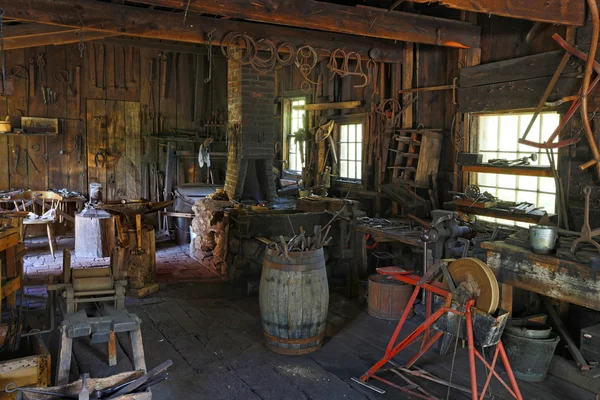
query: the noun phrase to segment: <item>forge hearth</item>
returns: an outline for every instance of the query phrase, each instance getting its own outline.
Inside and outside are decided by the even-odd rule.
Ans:
[[[273,170],[274,148],[274,133],[273,110],[275,96],[274,91],[274,71],[269,72],[263,75],[257,72],[250,66],[230,63],[228,67],[228,117],[229,129],[228,160],[225,186],[225,190],[230,198],[238,201],[243,200],[265,201],[272,202],[276,196]]]

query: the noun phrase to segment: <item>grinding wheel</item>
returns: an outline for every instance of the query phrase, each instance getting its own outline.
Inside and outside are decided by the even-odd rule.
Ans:
[[[478,290],[475,296],[475,307],[482,311],[492,314],[497,310],[499,302],[499,286],[496,278],[493,272],[487,264],[480,260],[475,258],[463,258],[452,262],[448,266],[448,270],[457,288],[463,282],[467,283],[472,282],[476,283]],[[449,290],[448,283],[444,279],[443,283],[444,289]]]

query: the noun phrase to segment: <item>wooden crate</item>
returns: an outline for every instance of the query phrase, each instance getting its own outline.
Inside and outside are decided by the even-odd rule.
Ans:
[[[50,383],[51,365],[50,354],[47,348],[41,339],[37,335],[28,339],[23,339],[21,345],[23,350],[22,353],[27,355],[23,355],[0,362],[0,400],[11,399],[16,399],[18,392],[8,393],[4,392],[5,386],[9,383],[15,383],[18,387],[27,386],[47,387]],[[0,353],[2,357],[9,355],[4,353]],[[28,342],[30,345],[27,349]]]

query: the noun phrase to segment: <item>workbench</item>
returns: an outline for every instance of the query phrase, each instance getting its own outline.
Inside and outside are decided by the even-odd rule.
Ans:
[[[405,226],[393,227],[385,227],[383,228],[366,225],[357,224],[354,228],[354,232],[362,233],[371,237],[375,242],[396,242],[414,246],[422,246],[422,242],[420,238],[421,232],[407,229]]]
[[[559,258],[553,255],[541,255],[519,246],[509,244],[503,241],[483,242],[481,246],[487,253],[487,263],[494,272],[499,282],[518,288],[566,302],[600,311],[600,272],[595,271],[587,265]]]

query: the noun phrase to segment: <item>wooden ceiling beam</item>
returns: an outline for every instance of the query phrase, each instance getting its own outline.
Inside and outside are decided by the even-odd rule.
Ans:
[[[76,29],[65,27],[32,23],[21,23],[13,25],[3,25],[3,34],[5,39],[16,39],[24,37],[31,37],[41,35],[45,35],[68,31],[75,32]]]
[[[12,0],[0,0],[0,7],[5,9],[5,16],[19,20],[72,28],[77,28],[80,21],[84,23],[84,31],[89,32],[103,32],[110,35],[122,35],[201,44],[206,44],[206,33],[213,31],[213,45],[220,45],[224,36],[230,31],[245,32],[255,39],[270,38],[277,43],[290,42],[298,47],[307,44],[317,48],[332,49],[342,47],[349,51],[357,51],[365,58],[369,49],[376,48],[380,50],[378,61],[399,63],[401,59],[402,45],[389,40],[373,39],[341,34],[248,22],[226,20],[199,16],[189,14],[183,27],[183,13],[172,13],[151,9],[90,0],[21,0],[17,4]]]
[[[27,48],[41,46],[70,44],[79,42],[79,36],[72,30],[67,30],[67,31],[33,35],[29,36],[9,37],[4,39],[5,46],[5,50],[11,50],[23,48]],[[112,36],[119,35],[103,32],[89,32],[84,35],[83,41],[88,41],[97,40]]]
[[[410,0],[415,3],[437,3],[452,8],[486,14],[491,14],[514,18],[565,25],[583,26],[585,22],[585,0],[480,0],[476,1],[470,0]]]
[[[145,4],[185,10],[189,6],[189,11],[273,24],[377,38],[463,48],[480,47],[480,27],[466,22],[438,18],[411,13],[372,8],[360,8],[310,0],[213,0],[209,1],[195,0],[135,0]]]

